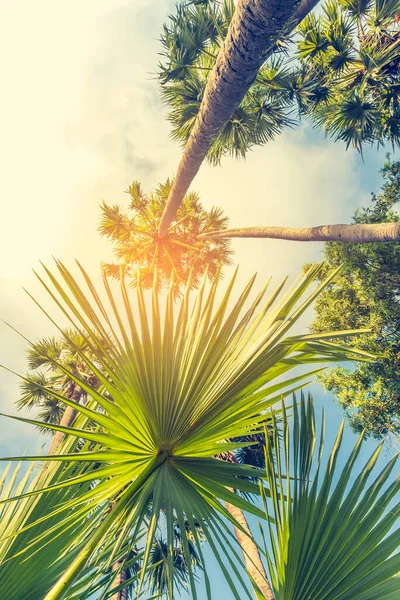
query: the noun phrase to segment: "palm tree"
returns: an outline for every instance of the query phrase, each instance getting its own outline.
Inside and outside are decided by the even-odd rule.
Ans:
[[[94,387],[98,384],[95,376],[87,367],[80,357],[80,353],[88,351],[86,341],[82,335],[73,328],[64,332],[64,337],[54,338],[44,338],[32,344],[28,351],[28,365],[30,372],[27,378],[21,381],[21,395],[15,404],[19,410],[36,408],[40,419],[45,423],[60,425],[64,427],[71,427],[77,414],[75,405],[87,400],[87,393],[68,376],[70,369],[87,383]],[[65,435],[61,432],[56,431],[53,436],[52,442],[48,450],[48,454],[56,454]],[[48,391],[50,387],[57,392],[60,396],[64,395],[76,404],[68,406],[64,405]],[[39,428],[44,433],[48,433],[47,428]]]
[[[81,357],[81,353],[89,353],[85,339],[74,328],[64,332],[65,338],[44,338],[33,344],[28,351],[28,360],[29,372],[21,384],[22,393],[16,404],[18,410],[37,408],[37,417],[44,423],[64,427],[71,427],[77,415],[75,405],[66,406],[60,399],[63,395],[76,404],[87,402],[87,393],[68,374],[68,369],[83,380],[94,389],[99,389],[100,381],[87,366]],[[110,600],[127,600],[129,591],[137,581],[137,575],[140,571],[140,558],[136,557],[132,567],[120,570],[124,557],[112,565],[112,572],[118,572],[112,585],[116,588],[124,586],[112,596]],[[165,593],[165,576],[160,576],[160,567],[157,563],[157,550],[163,541],[156,538],[151,556],[155,566],[150,570],[151,576],[148,584],[153,593],[161,594]],[[178,585],[187,585],[187,572],[184,560],[179,550],[182,546],[182,542],[175,550],[174,576]],[[59,452],[66,435],[64,431],[50,430],[44,426],[38,425],[38,429],[43,433],[53,433],[53,438],[48,451],[48,456]],[[193,566],[196,567],[197,557],[193,548]],[[75,451],[82,450],[82,443],[77,443]],[[49,389],[57,393],[57,397],[50,393]],[[44,479],[39,479],[36,485],[40,485]],[[92,360],[96,358],[89,352]],[[40,475],[43,478],[45,471]],[[126,582],[132,580],[131,584]]]
[[[229,240],[200,240],[198,236],[203,232],[225,230],[228,220],[223,214],[221,209],[214,207],[208,210],[203,207],[197,194],[193,192],[187,194],[177,214],[177,222],[170,227],[167,235],[161,239],[157,232],[162,213],[172,185],[168,179],[164,184],[160,184],[154,192],[148,195],[144,193],[138,182],[133,182],[126,191],[130,200],[128,211],[124,211],[120,206],[103,204],[99,232],[113,243],[117,264],[106,264],[107,274],[119,279],[121,270],[134,287],[139,280],[142,287],[146,288],[154,286],[155,273],[157,270],[157,285],[159,289],[168,285],[173,274],[177,293],[182,290],[190,277],[192,287],[197,287],[206,270],[209,278],[212,282],[221,264],[229,266],[231,253]]]
[[[100,231],[114,242],[119,265],[106,265],[107,272],[112,276],[119,277],[121,262],[123,273],[136,285],[138,268],[142,287],[153,286],[155,271],[164,282],[174,273],[177,290],[187,283],[189,274],[192,288],[198,287],[201,275],[206,271],[212,281],[220,265],[229,263],[229,251],[226,244],[207,244],[196,241],[200,231],[218,230],[225,226],[227,220],[217,208],[206,212],[196,194],[188,194],[180,210],[178,227],[174,227],[168,239],[160,240],[159,246],[149,245],[149,227],[152,222],[154,235],[171,185],[168,181],[149,196],[144,195],[138,182],[133,182],[127,191],[131,199],[129,208],[133,216],[124,214],[120,207],[103,204]],[[44,339],[33,345],[28,354],[28,365],[31,371],[29,381],[22,381],[22,394],[17,404],[18,409],[39,407],[38,417],[45,422],[70,427],[76,415],[76,408],[64,406],[47,392],[50,385],[57,391],[78,403],[85,394],[80,386],[67,376],[62,368],[69,367],[87,378],[85,366],[76,350],[87,351],[84,338],[72,329],[68,335],[73,341],[73,346],[64,339]],[[264,568],[256,546],[235,527],[236,537],[243,542],[257,559],[256,569],[244,551],[244,559],[249,569],[253,570],[255,580],[267,599],[270,592]],[[65,434],[58,431],[54,433],[48,453],[55,454]],[[240,522],[249,530],[244,514],[237,508],[226,502],[226,509],[237,517],[240,513]],[[129,573],[120,569],[115,582],[116,588],[128,579]],[[122,588],[111,600],[124,600],[128,588]],[[177,552],[176,567],[180,566],[182,578],[185,562]],[[91,371],[89,377],[92,386],[99,387],[100,383]],[[236,461],[234,453],[224,453],[223,460]],[[263,455],[263,445],[259,442],[257,452]],[[120,565],[116,563],[113,567],[117,571]],[[42,428],[43,433],[49,431]]]
[[[396,0],[390,2],[349,0],[326,2],[319,16],[310,13],[298,27],[294,42],[296,54],[285,52],[289,40],[281,40],[272,56],[261,67],[238,108],[226,123],[208,152],[207,158],[212,163],[219,163],[225,154],[243,157],[252,146],[266,144],[286,127],[296,125],[297,117],[310,117],[318,127],[323,127],[327,133],[361,150],[365,143],[387,141],[394,144],[399,142],[398,116],[399,56],[400,30],[397,16],[400,12],[400,3]],[[162,38],[164,61],[158,66],[162,97],[170,111],[168,116],[172,126],[172,137],[186,144],[199,112],[209,74],[215,65],[218,52],[227,34],[234,12],[234,3],[211,0],[206,5],[189,3],[178,6],[177,11],[164,26]]]
[[[206,83],[199,110],[188,138],[168,199],[160,224],[159,231],[160,237],[165,236],[178,209],[194,178],[218,135],[240,105],[247,91],[255,79],[260,68],[274,51],[280,38],[290,33],[312,8],[316,5],[318,1],[288,0],[283,3],[276,0],[239,0],[235,8],[233,0],[228,0],[226,4],[232,17],[212,69]],[[202,6],[202,2],[193,4]],[[214,25],[218,30],[218,22]]]
[[[64,427],[70,427],[77,413],[76,408],[64,405],[49,392],[49,387],[77,403],[87,395],[63,369],[68,368],[85,379],[98,390],[100,381],[87,369],[78,352],[84,353],[88,350],[84,338],[72,328],[67,334],[72,343],[63,338],[45,338],[34,344],[28,351],[29,378],[21,382],[22,395],[16,403],[18,410],[38,408],[38,418],[45,423],[60,425]],[[250,530],[242,510],[225,501],[226,510],[246,529],[247,535],[235,526],[235,535],[241,547],[247,549],[242,551],[245,563],[254,580],[266,598],[272,597],[265,570],[257,547],[248,537]],[[263,435],[252,436],[240,437],[234,440],[241,444],[246,442],[253,445],[241,447],[237,455],[231,451],[218,454],[217,458],[230,462],[237,462],[239,457],[241,463],[263,468],[264,444]],[[188,585],[188,573],[182,551],[182,542],[174,551],[174,561],[177,585]],[[161,565],[154,567],[149,583],[152,593],[166,593],[165,583],[167,579],[164,560]],[[122,586],[134,574],[120,568],[123,559],[113,565],[113,572],[118,571],[113,587]],[[65,436],[63,432],[52,430],[53,440],[47,454],[53,454],[57,452]],[[161,539],[156,539],[150,556],[155,562],[165,544]],[[128,596],[128,585],[112,596],[111,600],[125,600]],[[199,563],[193,546],[194,567]],[[50,433],[46,427],[38,426],[42,433]],[[126,233],[131,224],[126,216]],[[168,547],[163,553],[167,559]],[[135,563],[135,570],[140,567]]]
[[[342,0],[338,2],[327,2],[323,8],[323,14],[317,18],[310,14],[299,26],[298,56],[307,73],[311,73],[328,92],[325,101],[315,106],[310,105],[306,112],[318,127],[323,127],[327,134],[361,150],[364,144],[369,143],[400,145],[399,98],[400,74],[400,29],[399,24],[400,4],[398,0]]]
[[[106,309],[100,295],[86,273],[81,269],[88,290],[58,261],[59,281],[47,270],[51,282],[45,286],[56,301],[58,296],[68,303],[65,312],[73,323],[79,322],[89,349],[96,357],[96,363],[85,353],[79,352],[80,357],[102,384],[97,390],[72,371],[68,376],[91,397],[91,406],[77,405],[78,414],[91,420],[89,426],[64,428],[60,426],[17,417],[22,420],[86,440],[85,451],[37,457],[19,457],[18,460],[40,460],[71,465],[71,473],[53,486],[19,495],[20,499],[74,489],[74,503],[58,502],[56,511],[58,519],[51,531],[37,536],[35,544],[41,544],[44,535],[60,536],[72,519],[83,524],[69,544],[71,561],[58,581],[46,595],[45,600],[73,597],[80,578],[90,571],[90,590],[103,581],[109,587],[116,574],[109,567],[122,557],[121,569],[125,569],[130,550],[144,536],[145,542],[137,595],[143,588],[157,529],[162,526],[169,549],[168,572],[169,597],[173,596],[173,551],[175,522],[183,532],[188,521],[202,568],[204,560],[196,527],[199,525],[228,581],[235,598],[251,597],[236,562],[241,559],[234,545],[235,539],[225,520],[245,531],[223,506],[224,501],[262,518],[264,513],[257,507],[230,489],[257,495],[260,487],[247,478],[258,478],[263,470],[236,463],[229,463],[213,458],[218,453],[234,450],[240,446],[235,438],[261,433],[267,410],[281,398],[303,384],[308,372],[283,382],[281,377],[296,366],[353,358],[370,359],[368,355],[333,342],[356,332],[286,337],[290,327],[329,282],[325,282],[296,308],[298,302],[319,271],[319,266],[312,267],[278,303],[281,285],[264,304],[265,288],[246,309],[245,304],[253,285],[253,277],[228,313],[228,306],[234,279],[229,284],[222,302],[214,311],[214,301],[218,283],[217,276],[206,296],[203,280],[191,311],[188,285],[176,314],[172,288],[168,294],[164,317],[160,316],[157,290],[152,291],[151,328],[142,289],[137,287],[138,305],[133,305],[122,277],[120,298],[116,297],[104,275],[105,292],[112,311]],[[196,598],[196,588],[187,537],[181,536],[192,591]],[[73,466],[96,466],[94,471],[74,471]],[[63,404],[75,407],[74,402],[62,395]],[[205,570],[207,597],[211,594]],[[229,572],[234,573],[238,581],[233,581]],[[91,482],[90,490],[81,485]],[[55,399],[60,395],[51,389]]]
[[[316,126],[324,128],[327,134],[361,150],[366,143],[400,143],[399,106],[400,65],[399,56],[400,33],[398,18],[400,4],[398,0],[367,2],[348,0],[326,3],[320,16],[308,15],[297,29],[296,60],[285,52],[285,36],[264,56],[239,102],[225,119],[214,126],[211,142],[202,144],[201,128],[208,130],[214,122],[208,113],[211,109],[218,115],[218,106],[214,108],[208,96],[213,93],[214,103],[228,107],[229,101],[223,96],[219,99],[219,80],[215,81],[215,72],[219,70],[224,51],[229,58],[227,65],[234,65],[231,37],[232,29],[241,31],[236,21],[243,16],[231,1],[220,3],[212,0],[205,3],[188,3],[180,6],[168,25],[164,25],[163,42],[165,59],[159,69],[163,99],[170,109],[169,118],[172,124],[172,136],[184,144],[184,153],[160,228],[160,236],[165,233],[163,227],[170,223],[181,200],[181,188],[187,189],[205,156],[213,163],[218,163],[225,154],[244,157],[251,146],[263,144],[272,139],[286,127],[294,125],[296,115],[310,118]],[[400,237],[396,226],[387,227],[385,232],[338,225],[328,225],[309,229],[259,228],[231,232],[236,236],[276,237],[303,241],[327,239],[342,240],[345,235],[350,242],[373,241],[387,234],[391,241]],[[231,77],[223,72],[224,82]],[[235,77],[238,69],[245,66],[235,66]]]

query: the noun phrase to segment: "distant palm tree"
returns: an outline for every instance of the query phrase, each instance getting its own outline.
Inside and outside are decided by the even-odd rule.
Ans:
[[[160,288],[171,283],[171,274],[177,294],[184,287],[190,277],[192,287],[197,288],[205,270],[212,281],[222,265],[231,265],[231,252],[229,240],[220,239],[216,240],[199,239],[199,235],[204,232],[214,232],[226,229],[228,221],[221,209],[214,207],[208,210],[203,207],[197,194],[193,192],[187,194],[177,214],[177,221],[170,227],[167,235],[160,239],[158,235],[158,227],[172,183],[169,179],[164,184],[160,184],[154,192],[146,195],[138,182],[133,182],[126,191],[131,200],[127,212],[118,205],[110,206],[103,202],[100,228],[100,233],[112,242],[117,263],[105,265],[107,273],[113,277],[119,278],[122,271],[132,286],[136,286],[139,280],[143,288],[153,287],[157,271],[157,286]]]
[[[27,378],[21,382],[21,394],[16,403],[18,410],[36,408],[38,417],[45,423],[67,427],[71,427],[77,413],[76,407],[64,405],[46,389],[50,389],[78,404],[86,401],[87,396],[82,387],[72,380],[68,373],[71,371],[88,385],[97,388],[99,383],[93,373],[81,358],[81,352],[88,353],[89,349],[83,336],[75,330],[65,330],[65,338],[59,337],[43,338],[31,346],[27,353],[29,372]],[[48,450],[49,454],[56,454],[66,434],[56,430],[53,436],[51,445]],[[48,433],[48,429],[42,427],[40,431]]]

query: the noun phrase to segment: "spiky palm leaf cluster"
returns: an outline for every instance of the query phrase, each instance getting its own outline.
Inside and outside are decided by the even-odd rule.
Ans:
[[[68,374],[72,372],[96,390],[100,388],[100,382],[98,378],[82,359],[82,352],[96,360],[83,336],[74,329],[64,330],[62,337],[43,338],[37,342],[31,344],[27,352],[29,372],[21,382],[21,397],[15,402],[18,410],[37,408],[37,428],[43,433],[55,433],[54,429],[50,430],[43,424],[60,425],[67,405],[60,400],[63,394],[69,399],[77,383]],[[167,592],[166,564],[169,550],[165,545],[160,531],[154,542],[149,561],[149,572],[145,586],[151,593],[161,597]],[[188,571],[183,553],[182,535],[177,524],[175,530],[176,542],[173,549],[174,561],[174,579],[177,588],[188,588]],[[129,593],[133,594],[141,569],[142,552],[136,550],[130,552],[129,557],[124,556],[124,565],[129,564],[124,571],[126,577],[125,586]],[[19,466],[15,470],[6,489],[7,495],[18,494],[35,487],[30,480],[31,468],[17,489],[13,487],[19,472]],[[12,518],[14,513],[24,517],[29,510],[29,503],[10,511],[3,511],[5,532],[8,526],[6,518]],[[190,527],[186,532],[191,553],[193,570],[198,567],[198,558],[195,547],[190,540],[191,534]],[[78,452],[85,449],[84,439],[78,439],[71,450]],[[25,535],[24,539],[28,547],[37,535]],[[81,401],[86,402],[88,394],[82,390]],[[9,549],[6,545],[3,549],[5,553]],[[7,468],[2,481],[7,477]],[[197,534],[201,539],[201,530]],[[2,560],[0,548],[0,565]],[[27,593],[24,587],[23,595]],[[36,588],[32,591],[36,593]]]
[[[400,11],[400,0],[342,0],[333,2],[329,0],[320,15],[309,14],[298,28],[292,44],[287,40],[278,45],[274,54],[264,65],[241,103],[216,139],[208,155],[209,162],[218,163],[224,155],[243,157],[254,146],[265,144],[286,128],[295,124],[299,117],[306,116],[330,135],[361,150],[364,144],[388,141],[398,145],[400,141],[399,106],[400,73],[399,68],[400,33],[397,15]],[[235,8],[233,0],[182,3],[164,26],[162,38],[164,60],[159,65],[159,76],[162,98],[170,110],[168,117],[172,126],[172,137],[184,145],[196,120],[208,76],[214,65]],[[296,52],[286,52],[294,45]]]
[[[308,15],[298,28],[301,38],[298,44],[298,55],[303,65],[320,83],[328,92],[326,100],[309,112],[316,125],[323,127],[329,135],[361,150],[364,144],[373,143],[384,144],[387,140],[394,145],[400,145],[400,21],[400,0],[343,0],[336,2],[331,0],[323,6],[323,14],[319,17]]]
[[[239,526],[224,507],[224,501],[263,518],[262,511],[230,490],[258,494],[258,486],[247,478],[263,476],[259,469],[215,459],[217,453],[239,448],[241,443],[225,441],[262,432],[266,411],[279,400],[304,383],[305,373],[291,379],[281,380],[294,367],[351,358],[355,353],[363,360],[371,357],[333,342],[356,332],[339,332],[323,335],[287,336],[289,329],[330,281],[325,282],[303,302],[302,297],[319,271],[319,266],[314,267],[279,300],[283,284],[264,301],[267,285],[246,308],[254,279],[245,287],[236,303],[230,306],[233,279],[220,303],[215,308],[218,277],[206,294],[205,279],[192,305],[190,301],[190,281],[178,310],[174,310],[173,286],[169,292],[164,312],[160,309],[157,291],[153,290],[150,306],[146,303],[141,286],[137,287],[137,303],[133,302],[122,277],[120,294],[114,293],[106,276],[102,295],[82,268],[83,281],[78,281],[60,262],[58,278],[46,269],[50,284],[41,280],[74,329],[81,332],[97,361],[81,351],[79,356],[102,384],[97,390],[71,370],[68,376],[87,393],[91,401],[85,407],[51,389],[51,395],[77,410],[78,416],[73,427],[44,424],[48,429],[68,434],[65,442],[79,438],[85,440],[85,447],[78,453],[64,446],[58,454],[42,457],[14,457],[14,460],[43,460],[67,465],[68,472],[59,480],[19,496],[20,501],[35,496],[61,494],[45,517],[41,514],[39,530],[34,540],[34,548],[39,551],[46,541],[61,538],[69,528],[74,528],[74,538],[62,541],[62,556],[71,558],[70,564],[45,597],[49,600],[88,598],[98,585],[106,585],[105,599],[113,584],[109,568],[119,560],[121,570],[127,567],[126,558],[142,538],[145,542],[138,594],[143,591],[157,529],[163,524],[168,547],[168,593],[173,598],[175,527],[177,522],[181,532],[189,525],[202,568],[204,564],[198,530],[199,525],[229,583],[235,598],[251,597],[236,562],[240,559],[228,521]],[[182,544],[192,592],[197,595],[188,538],[182,534]],[[84,595],[79,590],[86,573],[91,575]],[[210,582],[205,573],[207,597],[211,597]],[[232,579],[231,572],[237,576],[240,588]],[[37,421],[13,417],[37,425]],[[50,530],[45,526],[49,519],[53,519]]]
[[[103,202],[99,232],[113,243],[117,264],[106,264],[106,272],[117,280],[122,272],[134,287],[139,283],[144,288],[149,288],[155,285],[159,288],[170,283],[172,276],[177,293],[187,282],[190,275],[192,287],[198,287],[202,275],[207,271],[209,279],[213,280],[220,266],[231,264],[230,240],[199,240],[198,235],[203,232],[226,229],[228,221],[221,209],[214,207],[207,211],[201,204],[197,193],[191,192],[187,194],[177,214],[176,220],[171,226],[166,236],[161,239],[158,235],[158,227],[172,183],[169,179],[165,184],[160,184],[153,193],[145,194],[138,182],[133,182],[127,190],[130,200],[128,211],[124,211],[119,205],[110,206]]]
[[[361,456],[364,435],[360,435],[353,448],[344,448],[344,422],[340,427],[329,454],[324,454],[325,420],[324,413],[317,431],[313,400],[309,395],[307,402],[302,394],[300,402],[294,400],[292,408],[293,418],[289,419],[283,406],[282,443],[279,447],[276,429],[274,428],[275,443],[267,438],[266,463],[267,488],[274,490],[269,500],[262,489],[268,524],[262,539],[269,541],[265,548],[275,600],[301,599],[330,600],[398,600],[400,593],[400,551],[399,505],[400,479],[396,474],[399,454],[390,458],[381,471],[378,467],[378,459],[382,450],[382,443],[366,459]],[[339,462],[344,452],[348,456]]]
[[[177,11],[164,26],[162,38],[164,61],[159,64],[159,76],[162,87],[162,98],[170,109],[168,117],[172,125],[172,137],[185,144],[196,119],[200,107],[208,76],[213,67],[220,48],[226,34],[235,9],[234,0],[212,1],[197,3],[185,2],[177,7]],[[243,158],[247,151],[255,145],[263,144],[272,139],[285,127],[293,124],[290,114],[290,104],[287,92],[289,74],[284,71],[280,60],[274,59],[259,71],[259,75],[232,117],[226,123],[209,152],[208,159],[213,163],[219,163],[223,155],[230,154]]]

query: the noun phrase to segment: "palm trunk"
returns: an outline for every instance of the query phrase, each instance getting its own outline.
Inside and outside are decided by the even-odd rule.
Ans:
[[[113,583],[113,587],[117,587],[123,584],[128,578],[128,570],[122,570],[116,577]],[[125,587],[111,596],[110,600],[128,600],[129,597],[128,592],[128,588]],[[121,562],[120,561],[113,564],[112,568],[112,572],[116,571],[120,568]]]
[[[297,23],[300,23],[309,13],[318,4],[319,0],[301,0],[301,1],[295,13],[295,18]]]
[[[274,600],[274,596],[270,586],[266,572],[258,549],[252,538],[248,523],[242,510],[226,501],[224,503],[226,508],[229,513],[238,523],[242,527],[246,533],[234,525],[234,530],[237,541],[241,549],[245,565],[250,575],[264,596],[265,600]],[[216,458],[227,462],[236,463],[237,459],[230,450],[216,455]],[[231,493],[235,490],[230,489]]]
[[[66,434],[62,432],[57,431],[54,435],[50,446],[48,451],[48,455],[57,454],[60,447],[64,439]],[[66,427],[70,427],[72,424],[77,414],[77,410],[73,407],[67,406],[60,422],[60,425]],[[72,383],[67,393],[66,392],[66,397],[74,401],[79,404],[83,393],[81,387],[74,383]]]
[[[231,117],[240,104],[262,65],[272,53],[277,42],[283,35],[288,34],[318,1],[280,0],[239,0],[225,39],[219,53],[214,67],[209,76],[197,118],[187,143],[180,163],[160,222],[159,233],[160,237],[164,237],[183,199],[215,139],[225,124]]]
[[[268,581],[264,566],[261,559],[259,551],[257,547],[251,538],[251,533],[243,511],[239,508],[227,502],[224,502],[226,509],[230,514],[241,526],[247,533],[247,534],[234,525],[235,536],[241,548],[244,562],[248,572],[262,593],[265,600],[274,600],[274,596]]]
[[[49,455],[57,454],[66,435],[65,433],[57,431],[54,435],[47,453]],[[75,408],[67,406],[61,419],[60,425],[66,427],[70,427],[72,424],[77,414],[77,410]],[[66,393],[66,397],[73,400],[79,404],[83,394],[82,388],[75,383],[71,383],[70,387]],[[46,474],[51,462],[46,462],[42,467],[40,475],[37,482],[38,487],[43,484]]]
[[[387,223],[367,224],[356,224],[348,225],[344,224],[330,225],[325,225],[309,228],[275,227],[263,227],[241,228],[226,230],[210,233],[204,233],[198,236],[199,238],[215,239],[228,238],[267,238],[289,240],[306,242],[329,241],[357,243],[386,242],[400,241],[400,222],[391,222]]]

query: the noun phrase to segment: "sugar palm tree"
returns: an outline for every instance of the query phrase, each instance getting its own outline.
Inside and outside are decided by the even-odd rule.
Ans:
[[[231,81],[233,74],[221,71],[222,54],[226,53],[228,66],[233,66],[236,78],[238,69],[243,68],[242,78],[247,76],[247,66],[234,64],[235,48],[242,48],[232,37],[245,23],[245,15],[229,1],[221,3],[211,0],[205,3],[183,3],[163,31],[164,60],[159,68],[163,99],[170,109],[169,118],[172,124],[172,136],[184,144],[184,153],[160,228],[161,236],[166,232],[164,225],[170,224],[181,201],[183,189],[187,189],[205,156],[213,163],[218,163],[225,154],[244,157],[251,146],[263,144],[272,139],[285,128],[294,124],[296,116],[309,117],[316,126],[324,128],[329,135],[361,150],[366,143],[382,143],[388,141],[397,146],[400,140],[398,90],[400,78],[399,48],[400,38],[398,19],[400,4],[399,0],[368,2],[345,0],[326,3],[321,16],[307,15],[298,27],[296,60],[285,53],[284,36],[263,57],[246,88],[246,93],[228,114],[231,105],[225,97],[219,98],[219,86]],[[352,242],[391,241],[400,239],[399,225],[388,224],[379,228],[344,225],[324,225],[312,228],[294,228],[272,227],[227,230],[208,238],[206,231],[201,239],[222,239],[230,237],[263,237],[305,241],[331,240]],[[215,124],[210,114],[210,93],[216,104],[226,108],[225,120]],[[201,130],[212,131],[212,142],[201,144]],[[245,45],[246,51],[258,56],[252,45]],[[223,84],[218,81],[217,71],[223,73]],[[219,114],[217,105],[213,110]]]
[[[198,287],[202,276],[207,270],[208,278],[212,281],[221,265],[229,265],[231,261],[231,253],[229,240],[220,239],[216,240],[206,239],[200,240],[198,236],[205,231],[223,231],[227,226],[227,219],[219,208],[204,209],[197,194],[193,192],[187,194],[177,214],[177,221],[172,225],[164,238],[159,238],[157,231],[163,210],[172,185],[168,179],[164,184],[160,184],[153,193],[145,194],[138,182],[133,182],[126,191],[129,196],[128,212],[118,205],[111,206],[103,203],[101,209],[100,233],[111,241],[118,264],[106,264],[107,274],[118,279],[122,270],[126,278],[134,287],[140,279],[140,285],[145,288],[153,286],[156,269],[158,288],[168,286],[173,273],[177,293],[185,286],[190,275],[192,287]]]
[[[223,4],[231,18],[205,86],[197,116],[194,119],[160,224],[159,231],[161,238],[165,235],[196,174],[218,135],[238,108],[261,67],[274,52],[281,37],[289,34],[316,4],[319,0],[288,0],[283,3],[276,0],[239,0],[236,6],[232,0],[227,0]],[[212,2],[191,2],[191,7],[208,7]],[[219,26],[217,20],[212,26],[211,34],[214,39]],[[186,39],[178,50],[184,57],[186,53]],[[201,39],[203,28],[195,36]],[[209,35],[207,30],[204,35]]]
[[[398,118],[399,111],[398,88],[400,84],[400,30],[397,16],[400,12],[400,2],[338,0],[325,3],[320,15],[308,14],[298,27],[294,43],[296,50],[295,56],[282,51],[283,45],[277,45],[273,54],[261,67],[238,108],[225,124],[208,152],[207,158],[212,163],[219,163],[224,154],[245,157],[248,150],[256,145],[262,145],[271,140],[286,127],[294,125],[298,116],[308,116],[328,133],[360,149],[367,143],[387,141],[397,145],[400,140]],[[225,39],[235,8],[233,2],[218,2],[214,0],[204,4],[183,3],[177,7],[177,11],[164,26],[162,38],[164,59],[159,67],[162,98],[170,110],[169,117],[172,127],[172,137],[186,144],[197,117],[210,73],[216,62],[218,52]]]
[[[95,389],[72,371],[68,374],[91,398],[91,406],[83,406],[51,389],[51,394],[90,420],[90,427],[68,427],[15,417],[86,441],[88,445],[82,452],[65,452],[43,457],[20,457],[20,460],[39,460],[77,466],[96,465],[95,471],[71,473],[55,484],[20,495],[20,499],[74,489],[74,502],[58,502],[47,518],[57,517],[57,524],[34,540],[41,545],[44,535],[58,536],[72,523],[83,523],[69,545],[71,561],[58,581],[47,593],[46,600],[89,597],[73,592],[85,572],[90,572],[90,590],[104,580],[109,589],[119,572],[109,569],[121,557],[120,570],[125,569],[128,554],[142,536],[145,542],[138,594],[144,585],[157,528],[162,526],[169,549],[168,562],[169,597],[173,595],[173,565],[174,523],[178,522],[181,532],[189,524],[202,568],[205,564],[196,527],[200,526],[236,598],[248,597],[249,593],[237,564],[239,560],[234,537],[226,523],[226,519],[246,534],[245,528],[224,508],[223,501],[262,518],[262,510],[231,490],[257,494],[259,487],[249,479],[261,477],[262,470],[237,463],[229,463],[213,458],[218,453],[237,449],[242,445],[234,439],[259,433],[262,429],[266,410],[305,381],[306,373],[282,382],[282,376],[296,366],[357,357],[369,359],[365,353],[348,349],[333,341],[355,332],[287,337],[288,330],[328,282],[324,283],[299,306],[295,307],[319,270],[318,266],[310,269],[278,303],[277,298],[282,286],[261,306],[265,288],[247,308],[244,308],[255,278],[245,287],[236,304],[227,312],[233,279],[220,305],[213,309],[218,277],[206,296],[203,282],[191,311],[189,301],[189,284],[175,316],[173,285],[169,292],[163,319],[160,315],[157,291],[152,291],[151,328],[142,289],[137,287],[138,302],[135,307],[121,278],[121,303],[104,276],[105,294],[112,308],[109,312],[87,274],[82,270],[88,293],[61,263],[57,263],[59,279],[47,270],[52,297],[70,318],[73,327],[78,323],[89,348],[96,356],[96,363],[85,353],[79,352],[81,358],[100,381],[102,387]],[[182,536],[183,546],[192,592],[196,598],[196,586],[187,538]],[[207,597],[211,594],[205,570]],[[237,577],[238,582],[232,582],[230,571]],[[89,491],[84,484],[91,482]]]
[[[66,332],[66,338],[60,337],[44,338],[31,345],[27,352],[28,360],[29,376],[21,382],[21,394],[15,405],[19,410],[36,408],[38,416],[43,423],[59,424],[65,427],[71,426],[77,414],[76,409],[72,406],[66,406],[49,393],[49,386],[60,395],[64,395],[78,404],[87,400],[86,392],[67,375],[70,370],[92,386],[98,385],[97,379],[82,360],[79,354],[88,351],[85,338],[73,329]],[[48,453],[52,454],[56,453],[64,437],[63,432],[55,432]],[[48,433],[47,428],[41,428],[42,433]]]
[[[338,2],[326,2],[321,16],[309,15],[299,26],[298,56],[307,73],[311,72],[324,88],[329,91],[325,101],[310,107],[305,111],[318,127],[323,127],[328,135],[345,142],[346,146],[352,145],[361,150],[365,143],[388,143],[400,145],[399,97],[400,79],[400,29],[399,25],[400,5],[399,0],[342,0]]]

